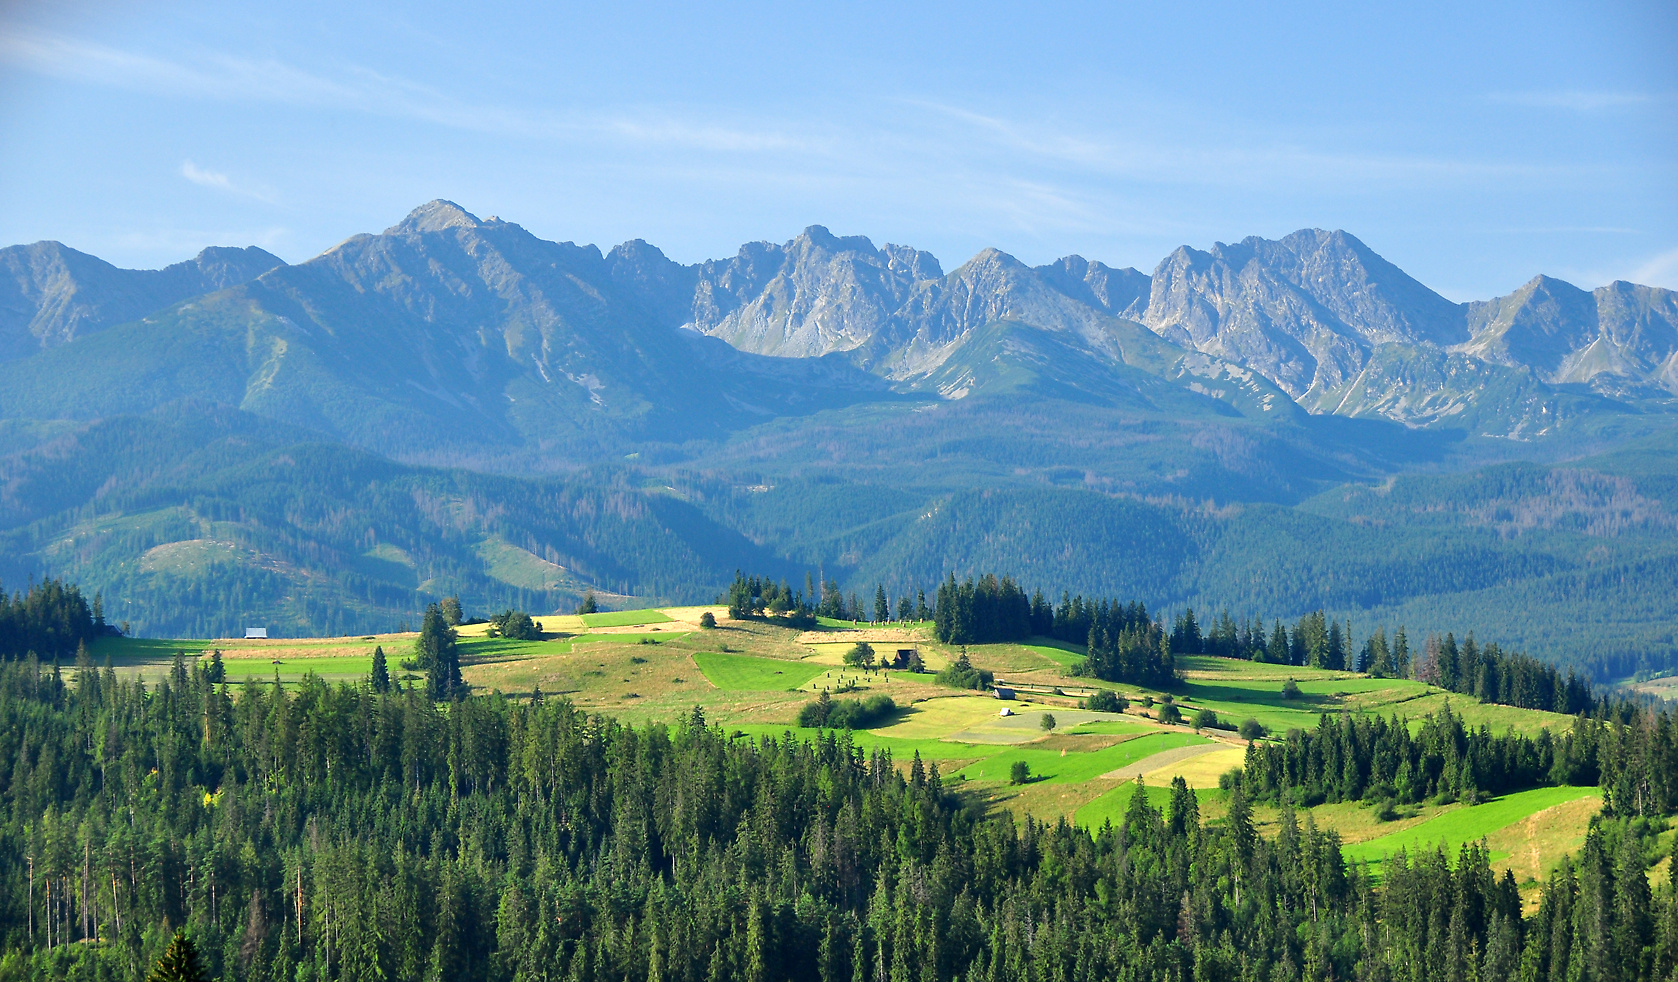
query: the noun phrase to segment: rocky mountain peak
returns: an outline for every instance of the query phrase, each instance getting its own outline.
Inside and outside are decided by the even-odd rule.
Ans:
[[[940,263],[932,254],[903,245],[888,244],[879,251],[886,257],[888,269],[917,281],[941,279],[945,276]]]
[[[1302,229],[1275,241],[1252,236],[1234,244],[1217,243],[1206,253],[1184,246],[1167,257],[1154,272],[1145,322],[1163,336],[1214,355],[1248,364],[1295,396],[1340,385],[1361,370],[1374,346],[1393,343],[1455,344],[1467,339],[1464,309],[1424,286],[1342,230]]]
[[[1109,314],[1138,320],[1144,316],[1150,293],[1151,277],[1133,268],[1115,269],[1100,262],[1087,260],[1077,255],[1071,255],[1036,269],[1049,283],[1066,295],[1091,305]]]
[[[72,341],[79,336],[138,319],[187,298],[232,287],[286,264],[260,248],[209,247],[194,258],[157,270],[123,269],[57,242],[49,241],[0,249],[0,361],[12,360]]]
[[[443,199],[435,199],[414,209],[402,222],[386,230],[385,234],[414,234],[444,231],[451,228],[478,228],[484,224],[475,216],[454,202]]]
[[[204,248],[193,260],[168,267],[166,272],[186,267],[195,268],[203,284],[212,290],[225,289],[254,279],[272,270],[287,265],[284,261],[258,247],[212,247]]]

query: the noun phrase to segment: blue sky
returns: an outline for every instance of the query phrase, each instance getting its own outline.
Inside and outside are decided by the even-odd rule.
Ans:
[[[1500,295],[1542,271],[1588,287],[1622,277],[1678,288],[1678,3],[1356,5],[1352,4],[1010,4],[460,5],[12,2],[0,5],[0,244],[52,238],[126,266],[162,266],[210,244],[257,244],[299,262],[357,232],[381,230],[435,196],[521,224],[543,237],[603,245],[644,237],[681,262],[730,255],[746,240],[786,240],[810,223],[930,250],[951,268],[988,245],[1038,264],[1069,253],[1149,270],[1170,250],[1314,226],[1345,229],[1453,300]]]

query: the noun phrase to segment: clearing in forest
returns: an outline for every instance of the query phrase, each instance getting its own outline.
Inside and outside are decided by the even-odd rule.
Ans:
[[[1491,837],[1539,813],[1572,802],[1593,798],[1600,807],[1600,788],[1563,786],[1538,788],[1504,795],[1474,806],[1464,806],[1445,811],[1430,820],[1395,833],[1343,847],[1343,855],[1350,861],[1380,862],[1401,850],[1413,855],[1420,850],[1443,848],[1452,859],[1463,845]],[[1509,854],[1493,852],[1493,861],[1510,858]],[[1542,848],[1534,839],[1533,848]]]

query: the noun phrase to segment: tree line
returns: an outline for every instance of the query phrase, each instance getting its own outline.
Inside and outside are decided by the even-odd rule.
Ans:
[[[861,751],[843,733],[812,740],[731,738],[696,711],[676,726],[629,727],[553,699],[516,702],[492,695],[439,704],[417,689],[383,695],[364,685],[217,685],[183,661],[153,688],[83,664],[71,678],[30,658],[0,666],[0,967],[10,979],[140,978],[184,929],[212,976],[246,979],[675,980],[1237,980],[1514,978],[1529,964],[1538,978],[1643,979],[1671,971],[1678,940],[1670,891],[1637,893],[1648,840],[1605,825],[1526,918],[1512,877],[1494,875],[1484,849],[1395,857],[1378,884],[1342,859],[1338,837],[1283,807],[1272,839],[1258,835],[1245,788],[1233,788],[1226,817],[1206,823],[1188,786],[1136,790],[1120,821],[1095,830],[992,815],[950,790],[932,764]]]
[[[1262,618],[1238,622],[1225,610],[1205,628],[1191,606],[1175,617],[1168,632],[1140,601],[1090,600],[1063,592],[1059,605],[1049,603],[1040,589],[1029,594],[1010,577],[987,574],[960,582],[950,573],[928,610],[922,590],[897,602],[898,621],[931,620],[936,639],[954,645],[1022,642],[1041,636],[1085,647],[1087,657],[1079,672],[1107,680],[1168,688],[1176,679],[1174,655],[1202,654],[1325,669],[1366,672],[1377,677],[1412,678],[1485,701],[1567,714],[1593,710],[1595,701],[1587,678],[1491,643],[1479,644],[1471,634],[1459,645],[1454,633],[1426,638],[1420,651],[1414,651],[1402,625],[1390,638],[1383,626],[1357,644],[1351,627],[1316,611],[1300,617],[1291,630],[1278,619],[1267,629]],[[847,600],[833,581],[824,580],[819,588],[807,574],[804,593],[767,577],[737,575],[720,600],[737,619],[776,615],[794,626],[811,627],[816,616],[884,623],[893,619],[884,585],[877,585],[871,620],[854,593]],[[819,590],[822,600],[810,603]]]
[[[1470,728],[1448,706],[1413,730],[1411,722],[1395,718],[1324,714],[1315,730],[1291,730],[1279,741],[1250,743],[1238,781],[1249,796],[1307,804],[1348,801],[1413,803],[1425,800],[1476,802],[1486,796],[1545,785],[1600,786],[1604,814],[1648,821],[1678,813],[1678,721],[1670,711],[1656,711],[1626,703],[1603,703],[1595,716],[1577,715],[1571,728],[1559,736],[1546,729],[1531,737],[1511,730],[1495,735],[1488,727]]]
[[[1179,654],[1205,654],[1263,662],[1362,672],[1385,678],[1411,678],[1488,702],[1568,714],[1593,711],[1595,704],[1589,681],[1570,668],[1565,675],[1556,667],[1521,653],[1505,651],[1494,642],[1477,643],[1472,633],[1459,645],[1454,633],[1427,636],[1420,650],[1414,650],[1402,625],[1389,638],[1385,628],[1378,628],[1356,647],[1350,625],[1328,620],[1321,610],[1301,616],[1291,631],[1277,619],[1267,634],[1261,617],[1249,623],[1234,620],[1226,609],[1204,630],[1190,606],[1176,617],[1170,635],[1171,650]]]
[[[31,583],[25,591],[13,595],[0,588],[0,656],[20,657],[32,652],[43,658],[71,658],[81,646],[93,641],[105,628],[102,598],[96,595],[90,604],[77,586],[53,578],[38,583]]]

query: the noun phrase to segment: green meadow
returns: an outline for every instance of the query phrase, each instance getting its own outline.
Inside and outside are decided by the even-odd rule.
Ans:
[[[866,752],[885,750],[890,752],[895,763],[909,762],[917,753],[924,761],[972,761],[996,755],[1006,749],[1000,745],[980,745],[935,738],[898,737],[890,735],[891,727],[848,731],[769,724],[743,724],[729,728],[730,732],[739,732],[752,737],[782,739],[789,735],[798,740],[819,739],[831,735],[836,738],[849,731],[852,744]]]
[[[1117,769],[1138,764],[1161,752],[1187,746],[1212,743],[1207,739],[1190,732],[1160,732],[1092,750],[1080,751],[1069,748],[1053,749],[1053,738],[1044,741],[1045,746],[1031,745],[1013,747],[961,770],[952,776],[969,781],[1007,781],[1013,764],[1022,761],[1028,764],[1031,780],[1052,783],[1078,783],[1102,776]]]
[[[672,621],[671,617],[655,609],[632,610],[590,613],[582,615],[583,622],[589,628],[635,626],[659,623],[666,623]]]
[[[1098,829],[1110,821],[1115,828],[1122,824],[1139,785],[1132,781],[1117,786],[1076,810],[1074,817],[1075,824],[1093,829]],[[1149,805],[1162,811],[1168,808],[1172,790],[1166,786],[1145,785],[1146,799]],[[1200,790],[1195,793],[1202,800],[1222,794],[1215,790]]]
[[[1443,849],[1452,857],[1463,846],[1495,835],[1506,828],[1535,814],[1567,803],[1584,799],[1600,799],[1600,790],[1593,787],[1546,787],[1508,794],[1477,805],[1449,810],[1421,824],[1381,837],[1343,847],[1343,855],[1350,861],[1378,862],[1402,850],[1412,855],[1419,850]]]
[[[1149,802],[1165,808],[1171,775],[1184,776],[1201,800],[1203,817],[1216,822],[1227,802],[1217,775],[1240,762],[1241,746],[1156,721],[1164,692],[1071,676],[1083,650],[1041,638],[1030,643],[968,646],[974,664],[1037,690],[1009,702],[936,685],[932,675],[841,668],[849,622],[822,621],[820,643],[799,643],[800,632],[773,624],[726,622],[720,631],[693,630],[693,611],[637,610],[543,618],[564,630],[534,642],[488,637],[470,628],[458,641],[465,676],[477,689],[520,695],[539,688],[592,710],[638,722],[675,721],[700,704],[710,721],[740,739],[820,739],[840,732],[796,727],[797,712],[827,672],[859,687],[850,697],[890,694],[901,708],[884,725],[848,733],[851,744],[866,754],[884,749],[902,769],[916,756],[940,767],[945,785],[984,807],[1051,820],[1059,815],[1089,827],[1121,822],[1137,787],[1128,774],[1146,773]],[[1527,732],[1572,724],[1568,717],[1491,705],[1411,681],[1186,655],[1177,661],[1184,678],[1169,692],[1187,717],[1209,708],[1230,728],[1253,717],[1278,739],[1291,728],[1313,729],[1325,714],[1397,716],[1419,727],[1421,718],[1449,706],[1470,725]],[[1362,804],[1315,808],[1319,824],[1345,828],[1347,858],[1377,864],[1395,851],[1442,846],[1449,851],[1484,837],[1526,883],[1578,843],[1599,799],[1594,788],[1547,788],[1513,794],[1477,805],[1424,806],[1387,831]],[[383,645],[393,675],[412,654],[414,634],[353,638],[188,640],[103,638],[93,646],[93,657],[132,678],[161,679],[178,653],[201,660],[218,647],[232,683],[273,679],[292,686],[311,673],[330,681],[354,681],[369,675],[373,646]],[[1092,685],[1115,689],[1132,700],[1127,714],[1101,714],[1077,708],[1076,692]],[[949,664],[959,652],[922,636],[912,636],[930,666]],[[1031,778],[1021,786],[1009,782],[1014,763],[1025,763]],[[1051,733],[1039,726],[1046,711],[1060,723]],[[1183,758],[1182,748],[1205,746],[1211,752]],[[1283,682],[1293,679],[1299,694],[1283,698]],[[732,651],[704,650],[726,638]],[[1274,835],[1273,818],[1260,829]]]
[[[795,689],[828,670],[829,666],[816,663],[790,661],[729,653],[703,652],[694,655],[693,660],[711,683],[719,689],[743,691],[771,691]]]

